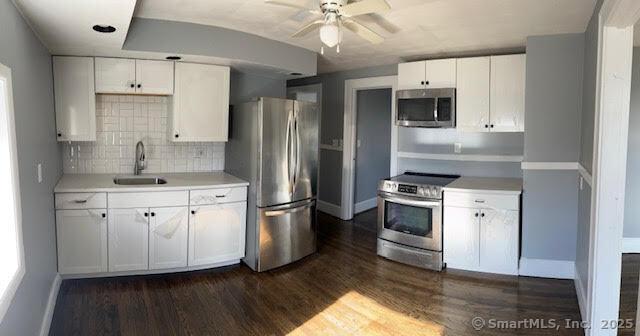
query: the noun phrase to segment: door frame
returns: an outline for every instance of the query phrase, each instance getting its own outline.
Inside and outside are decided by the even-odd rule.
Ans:
[[[640,2],[636,0],[605,0],[598,14],[599,21],[596,96],[593,156],[592,170],[593,182],[591,197],[591,214],[589,248],[589,261],[586,314],[582,319],[591,323],[591,328],[585,329],[586,335],[617,335],[617,328],[603,329],[601,321],[617,320],[619,315],[619,306],[625,187],[626,181],[626,169],[633,45],[633,29],[640,16]],[[612,244],[618,248],[611,248]]]
[[[344,103],[343,149],[341,208],[340,215],[341,219],[348,220],[353,218],[355,205],[354,203],[355,183],[355,169],[357,133],[356,127],[357,115],[357,92],[362,90],[381,89],[392,89],[391,102],[391,136],[390,159],[390,176],[396,175],[397,169],[397,134],[398,130],[394,121],[396,117],[396,104],[397,76],[382,76],[380,77],[373,77],[345,80]]]

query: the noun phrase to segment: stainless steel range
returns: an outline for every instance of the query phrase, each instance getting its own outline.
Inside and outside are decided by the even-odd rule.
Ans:
[[[443,267],[442,256],[442,188],[460,177],[456,175],[444,175],[407,172],[401,175],[380,181],[378,188],[378,229],[377,254],[389,259],[419,267],[441,271]]]

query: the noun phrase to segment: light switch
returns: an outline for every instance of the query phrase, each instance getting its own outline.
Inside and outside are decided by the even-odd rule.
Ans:
[[[581,175],[579,181],[580,183],[579,184],[580,190],[583,190],[584,188],[584,179]]]
[[[357,148],[360,148],[361,146],[361,140],[359,139],[357,139]]]
[[[454,152],[457,153],[461,153],[462,148],[462,144],[460,143],[454,143]]]
[[[39,163],[37,165],[37,179],[38,183],[42,183],[43,179],[42,169],[42,165],[43,164]]]

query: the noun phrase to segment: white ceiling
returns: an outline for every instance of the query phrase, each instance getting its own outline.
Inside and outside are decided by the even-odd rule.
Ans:
[[[42,41],[53,54],[95,55],[112,50],[120,50],[126,38],[137,0],[14,0],[14,2]],[[94,24],[103,24],[115,26],[116,32],[109,34],[98,33],[92,30]]]
[[[319,58],[319,72],[326,72],[395,63],[404,59],[413,59],[429,56],[469,53],[482,51],[515,49],[525,47],[526,36],[552,34],[584,32],[594,8],[595,0],[387,0],[393,8],[381,16],[387,21],[383,24],[398,29],[395,33],[387,32],[374,20],[368,17],[362,19],[369,27],[386,37],[386,41],[378,45],[371,45],[349,32],[344,32],[344,42],[339,55],[334,50],[326,51],[324,56]],[[312,34],[299,40],[288,37],[312,17],[294,8],[264,4],[263,0],[138,0],[138,7],[134,15],[140,17],[190,22],[218,26],[243,31],[318,51],[321,45],[317,34]],[[301,3],[317,4],[317,0],[300,0]]]

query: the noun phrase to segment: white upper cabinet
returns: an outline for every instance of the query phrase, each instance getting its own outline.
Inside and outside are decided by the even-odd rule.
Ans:
[[[134,59],[112,58],[105,58],[95,57],[95,77],[96,93],[132,94],[136,92],[135,83],[136,85],[136,62]]]
[[[223,142],[228,140],[229,95],[230,77],[230,71],[229,67],[202,64],[182,63],[175,63],[175,89],[173,105],[172,127],[170,136],[173,141],[186,142]]]
[[[145,60],[140,60],[117,58],[96,58],[96,92],[110,94],[140,94],[169,95],[173,95],[174,67],[174,63],[169,61]]]
[[[484,131],[489,129],[490,120],[490,57],[477,57],[457,59],[457,128],[463,131]]]
[[[142,60],[136,60],[136,93],[144,94],[163,95],[172,95],[174,91],[174,63],[166,61]]]
[[[398,66],[398,89],[402,90],[413,89],[425,89],[426,61],[419,61],[417,62],[400,63]]]
[[[504,132],[524,132],[525,92],[526,54],[517,54],[519,55],[491,56],[491,63],[491,131]]]
[[[94,59],[90,57],[63,57],[55,56],[53,60],[56,124],[58,141],[96,141],[95,95],[94,84]]]
[[[441,60],[435,60],[400,63],[398,66],[398,87],[400,90],[413,89],[440,88],[456,88],[456,59],[443,59]]]

